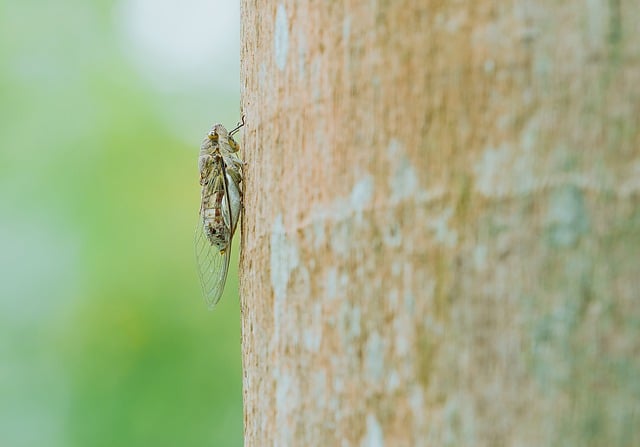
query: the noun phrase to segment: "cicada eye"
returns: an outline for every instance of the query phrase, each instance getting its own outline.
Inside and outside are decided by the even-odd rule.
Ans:
[[[216,131],[214,130],[213,130],[209,132],[208,137],[211,141],[218,141],[219,137]]]

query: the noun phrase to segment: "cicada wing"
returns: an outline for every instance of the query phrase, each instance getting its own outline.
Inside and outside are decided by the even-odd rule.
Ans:
[[[221,251],[210,242],[206,234],[204,224],[204,219],[199,214],[195,234],[195,252],[199,275],[204,297],[206,302],[210,308],[214,307],[219,301],[223,293],[229,268],[231,251],[231,239],[225,250]]]
[[[222,163],[219,176],[213,175],[203,186],[202,201],[200,213],[195,233],[195,244],[196,258],[199,270],[200,279],[205,300],[211,307],[215,306],[220,299],[224,290],[229,267],[233,235],[240,216],[241,208],[241,191],[237,180],[227,172],[225,162],[221,159]],[[218,232],[217,236],[221,234],[219,224],[223,223],[224,228],[221,233],[226,236],[214,243],[209,239],[204,216],[206,202],[208,209],[219,207],[222,214],[222,222],[216,222]],[[207,201],[212,197],[218,197],[219,203]],[[221,186],[223,195],[219,196],[214,195]]]
[[[225,193],[225,203],[223,204],[222,211],[225,223],[230,229],[232,237],[236,229],[237,224],[239,220],[242,204],[241,200],[242,200],[241,192],[239,186],[227,170],[225,173],[224,183]]]

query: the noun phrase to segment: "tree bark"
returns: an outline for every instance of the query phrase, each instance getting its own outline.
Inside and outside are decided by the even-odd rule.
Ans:
[[[245,166],[241,272],[245,437],[246,446],[640,446],[640,50],[640,3],[632,0],[471,2],[383,1],[312,2],[308,0],[273,2],[242,1],[242,105],[246,120],[243,153]]]

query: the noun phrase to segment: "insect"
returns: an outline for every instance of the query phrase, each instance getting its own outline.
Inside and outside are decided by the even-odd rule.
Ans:
[[[195,234],[195,249],[201,284],[205,300],[211,308],[215,306],[220,299],[223,292],[229,267],[232,238],[239,220],[242,204],[242,191],[241,187],[243,163],[237,154],[239,146],[232,136],[244,125],[244,116],[242,122],[229,133],[222,124],[215,124],[204,139],[201,145],[198,163],[200,175],[201,199],[198,221]]]

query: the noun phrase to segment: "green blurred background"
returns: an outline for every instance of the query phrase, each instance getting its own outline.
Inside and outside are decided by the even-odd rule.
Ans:
[[[0,445],[4,447],[40,446],[233,446],[242,444],[242,413],[240,337],[236,250],[224,298],[214,311],[208,311],[201,295],[193,253],[193,239],[199,200],[197,157],[200,142],[214,121],[233,126],[239,119],[239,6],[233,2],[206,0],[39,1],[27,0],[0,4],[0,288]]]

